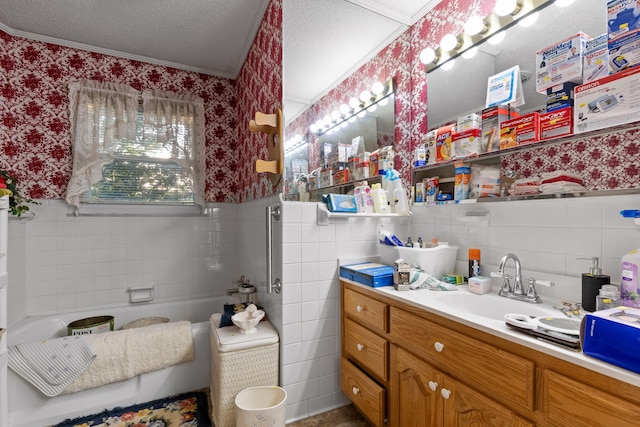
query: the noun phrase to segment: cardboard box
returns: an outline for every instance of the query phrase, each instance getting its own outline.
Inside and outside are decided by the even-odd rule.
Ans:
[[[470,129],[465,131],[453,133],[452,140],[452,156],[455,158],[462,158],[477,155],[480,151],[480,147],[482,131],[479,129]]]
[[[570,106],[566,108],[545,113],[539,115],[539,126],[540,140],[545,140],[573,134],[573,129],[572,123],[573,121],[573,110]]]
[[[457,118],[457,125],[456,129],[458,132],[462,132],[466,130],[477,129],[481,129],[482,123],[482,119],[480,115],[472,113]]]
[[[340,277],[359,283],[376,288],[377,287],[389,286],[393,285],[393,281],[394,267],[376,263],[359,263],[340,266]]]
[[[615,39],[634,31],[640,29],[640,19],[638,18],[640,15],[640,0],[611,0],[607,2],[607,21],[608,25],[607,32],[609,40]]]
[[[585,51],[583,59],[583,84],[593,81],[606,76],[609,74],[609,61],[608,38],[607,34],[605,33],[586,42],[585,47]]]
[[[410,276],[410,264],[400,259],[394,262],[394,269],[393,280],[394,286],[396,290],[409,290]]]
[[[451,160],[452,156],[452,137],[455,130],[455,125],[450,125],[438,128],[436,136],[436,163]]]
[[[322,169],[320,173],[320,178],[319,185],[320,183],[320,188],[328,187],[333,185],[333,170],[331,169]]]
[[[530,143],[535,142],[539,140],[539,113],[534,112],[525,115],[516,119],[507,120],[501,124],[500,131],[500,149],[505,149]]]
[[[574,133],[581,133],[637,121],[640,113],[640,92],[638,88],[640,84],[640,67],[630,68],[575,88],[574,113]]]
[[[430,131],[424,136],[422,141],[425,145],[426,155],[426,164],[434,164],[436,161],[436,147],[437,129],[435,129]]]
[[[583,352],[587,355],[635,372],[640,374],[640,309],[628,307],[616,307],[587,314],[582,321],[581,334]]]
[[[569,82],[557,85],[547,90],[546,111],[549,112],[560,109],[573,106],[574,98],[574,90],[577,85],[574,83]]]
[[[336,185],[341,184],[349,182],[350,178],[349,177],[349,170],[347,169],[344,169],[340,170],[334,171],[333,177],[334,177],[333,181],[335,186]]]
[[[515,111],[499,106],[495,106],[482,110],[482,132],[479,153],[484,153],[496,151],[500,149],[500,124],[507,120],[519,117],[519,113]]]
[[[547,89],[561,83],[567,82],[582,83],[583,73],[583,57],[586,41],[591,38],[584,33],[580,32],[560,41],[550,46],[544,48],[536,52],[536,90],[541,93],[545,93]]]

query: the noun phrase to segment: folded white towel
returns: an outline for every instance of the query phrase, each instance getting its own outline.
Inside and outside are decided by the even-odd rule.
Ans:
[[[88,368],[96,356],[96,352],[84,337],[80,336],[65,337],[20,344],[10,347],[8,351],[8,366],[47,396],[51,397],[60,394],[65,388]]]
[[[97,357],[88,369],[84,372],[64,390],[64,394],[72,393],[83,390],[122,380],[177,364],[193,360],[195,356],[191,324],[188,320],[175,322],[155,324],[145,327],[122,330],[85,336],[97,353]]]
[[[560,181],[553,183],[540,185],[540,191],[544,194],[571,193],[569,192],[585,192],[586,188],[579,184],[571,182]]]

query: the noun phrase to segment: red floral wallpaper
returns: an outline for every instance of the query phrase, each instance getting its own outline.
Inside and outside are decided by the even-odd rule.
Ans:
[[[254,118],[255,112],[261,112],[271,114],[282,108],[282,0],[272,0],[266,11],[261,24],[237,80],[239,130],[238,135],[239,144],[237,169],[238,173],[238,184],[239,201],[246,201],[273,195],[280,191],[281,185],[274,187],[269,179],[268,174],[258,174],[255,170],[255,163],[257,159],[268,160],[267,143],[267,136],[262,133],[249,131],[249,121]]]
[[[496,0],[444,0],[376,56],[294,121],[288,128],[294,133],[304,129],[347,100],[351,95],[369,87],[377,79],[384,79],[392,76],[396,78],[396,166],[407,183],[412,181],[411,163],[413,149],[421,140],[427,129],[428,110],[426,97],[428,80],[423,64],[419,60],[419,54],[425,47],[435,47],[444,34],[449,32],[460,33],[466,20],[474,14],[485,16],[491,13]],[[525,152],[518,152],[503,156],[501,168],[519,170],[525,177],[561,169],[580,174],[588,190],[595,190],[637,188],[640,181],[640,145],[637,141],[640,131],[626,131],[603,137],[583,138],[567,143],[548,146]],[[310,134],[310,171],[318,166],[318,149],[316,139]]]
[[[139,90],[156,89],[200,95],[205,101],[207,173],[206,200],[214,202],[235,202],[246,198],[245,193],[257,198],[271,194],[271,189],[253,170],[250,153],[259,151],[254,137],[246,135],[248,110],[268,110],[281,105],[281,0],[273,0],[269,6],[255,41],[237,81],[156,65],[15,37],[0,31],[0,168],[8,170],[20,180],[25,193],[33,198],[54,199],[63,197],[71,171],[71,149],[66,82],[84,78],[126,84]]]

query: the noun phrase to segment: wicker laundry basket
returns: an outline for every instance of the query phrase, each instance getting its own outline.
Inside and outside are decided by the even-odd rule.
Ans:
[[[210,339],[211,357],[210,393],[211,397],[211,417],[216,427],[236,427],[235,416],[236,412],[235,401],[236,395],[248,387],[269,386],[278,386],[279,354],[279,337],[277,332],[268,321],[259,322],[256,333],[245,335],[239,333],[236,326],[219,327],[221,314],[213,314],[210,319],[211,331]]]

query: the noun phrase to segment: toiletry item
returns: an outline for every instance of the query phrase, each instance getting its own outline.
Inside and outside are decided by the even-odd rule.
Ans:
[[[640,307],[640,297],[638,293],[638,274],[640,270],[640,249],[634,249],[622,257],[621,295],[625,306],[636,307]]]
[[[592,261],[592,266],[589,271],[589,273],[582,273],[582,307],[587,311],[592,312],[596,310],[596,298],[602,286],[610,283],[610,278],[608,275],[602,274],[602,270],[599,266],[599,257],[594,257],[590,258],[577,258],[580,259],[587,259]]]
[[[405,190],[402,185],[400,179],[391,182],[397,182],[400,184],[395,184],[395,188],[393,188],[392,195],[393,195],[396,213],[400,215],[408,215],[410,211],[408,201]]]
[[[422,238],[420,237],[418,237],[417,243],[419,248],[423,248],[424,244]]]
[[[480,264],[481,254],[480,249],[476,248],[470,248],[468,251],[468,262],[469,266],[468,273],[468,278],[470,279],[473,277],[480,276]]]
[[[379,239],[380,243],[387,245],[394,246],[404,246],[401,240],[394,234],[386,230],[382,229],[379,232]]]
[[[354,187],[354,198],[356,202],[356,206],[358,214],[359,213],[363,213],[364,211],[364,204],[363,191],[362,186],[358,186]]]
[[[615,285],[603,285],[599,291],[596,301],[596,310],[602,310],[616,307],[622,305],[622,302],[620,298],[620,292],[619,288]]]
[[[363,204],[363,213],[374,213],[374,206],[370,188],[367,181],[363,181],[361,187],[361,193]]]
[[[382,188],[381,184],[377,183],[373,184],[371,193],[373,201],[375,213],[384,214],[389,213],[389,207],[387,202],[386,193]]]
[[[469,291],[476,294],[485,294],[491,292],[492,288],[492,282],[491,278],[483,276],[476,276],[472,277],[469,277],[468,283],[469,285]]]
[[[414,247],[414,244],[411,237],[408,237],[407,241],[405,245],[405,247]]]

